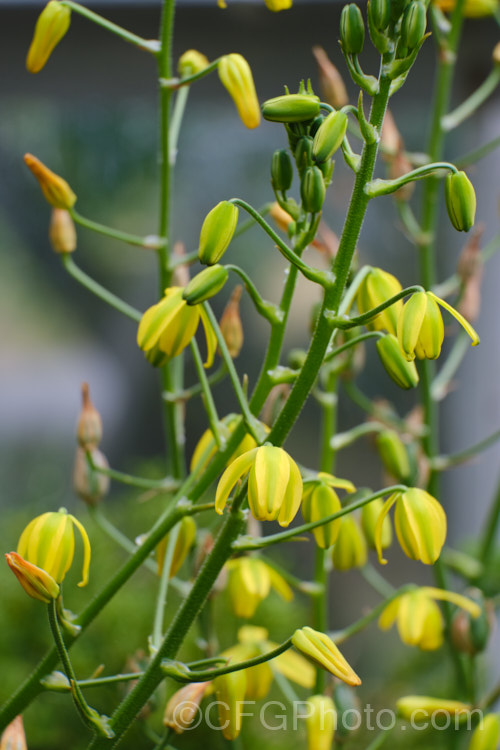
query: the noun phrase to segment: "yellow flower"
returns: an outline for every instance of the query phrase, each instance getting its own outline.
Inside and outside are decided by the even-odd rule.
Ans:
[[[214,436],[209,427],[202,435],[196,446],[191,460],[190,467],[191,472],[203,471],[216,453],[218,449]],[[240,415],[230,413],[219,422],[219,428],[223,437],[228,440],[242,420]],[[232,463],[235,459],[244,453],[257,447],[257,443],[251,435],[246,434],[229,460],[228,465]],[[269,433],[269,428],[261,422],[261,424],[266,433]]]
[[[398,340],[401,348],[408,360],[413,360],[415,356],[419,359],[435,359],[439,356],[444,337],[444,325],[438,303],[454,316],[471,337],[473,347],[479,343],[479,337],[470,324],[454,308],[431,292],[418,292],[413,294],[403,308],[398,318],[397,331]]]
[[[23,588],[29,596],[45,603],[50,603],[50,601],[57,598],[59,594],[59,586],[47,572],[33,564],[26,561],[17,552],[12,552],[5,555],[8,565],[17,578]]]
[[[330,750],[332,745],[334,733],[336,728],[336,722],[337,718],[335,706],[331,698],[323,695],[315,695],[307,700],[306,704],[308,712],[306,718],[307,746],[309,750]]]
[[[418,488],[410,488],[404,492],[392,495],[385,503],[379,516],[375,532],[375,542],[379,560],[384,565],[387,561],[383,558],[381,541],[384,519],[391,508],[395,503],[395,527],[398,540],[403,550],[408,557],[415,560],[419,560],[426,564],[433,564],[438,558],[445,541],[447,529],[447,524],[445,512],[439,502],[427,492]]]
[[[400,282],[391,274],[379,268],[371,268],[361,283],[356,297],[356,301],[359,313],[363,314],[379,306],[402,290]],[[398,317],[403,306],[403,301],[399,300],[380,313],[367,324],[368,329],[384,331],[396,335]]]
[[[273,588],[285,601],[290,601],[293,597],[293,592],[283,577],[279,574],[268,564],[256,557],[241,557],[230,561],[226,564],[226,568],[229,572],[228,590],[235,614],[239,617],[250,618],[254,615],[258,605],[266,598]]]
[[[500,717],[496,714],[488,714],[482,719],[477,727],[474,731],[469,745],[468,750],[496,750],[500,737]]]
[[[460,716],[464,719],[471,709],[471,705],[457,701],[425,696],[410,695],[402,697],[396,702],[396,706],[401,717],[417,724],[428,721],[431,716],[437,719],[437,715],[442,715],[444,721],[449,721],[450,717]]]
[[[209,61],[205,55],[191,48],[181,55],[178,62],[178,70],[182,78],[183,77],[187,77],[202,71],[209,65]]]
[[[195,522],[191,516],[184,516],[180,522],[178,530],[171,562],[169,577],[174,578],[186,558],[189,551],[193,545],[196,537],[196,526]],[[169,533],[158,545],[156,549],[156,556],[158,568],[158,576],[162,574],[163,567],[169,539]]]
[[[56,0],[51,0],[46,6],[40,15],[37,21],[32,41],[28,53],[26,61],[26,67],[29,72],[34,73],[38,73],[45,65],[55,47],[68,31],[71,18],[71,11]]]
[[[230,464],[223,474],[217,487],[215,503],[215,512],[222,514],[229,495],[235,485],[245,474],[249,473],[248,484],[248,500],[251,512],[257,520],[277,520],[280,526],[287,527],[296,515],[301,502],[303,485],[299,469],[288,453],[281,448],[270,445],[264,445],[243,454]]]
[[[343,480],[326,473],[319,473],[315,480],[305,482],[301,506],[303,518],[307,522],[313,522],[333,514],[341,510],[341,503],[333,487],[345,489],[349,492],[355,491],[354,485],[347,480]],[[341,518],[315,528],[312,532],[319,547],[325,549],[331,547],[337,539],[341,523]]]
[[[377,340],[376,348],[382,363],[387,373],[398,386],[404,389],[409,389],[414,387],[418,384],[419,380],[417,369],[414,362],[407,360],[401,348],[395,335],[388,334]]]
[[[498,0],[466,0],[464,10],[464,16],[467,17],[476,18],[494,15],[498,8]],[[452,12],[454,9],[456,4],[456,0],[432,0],[439,8],[445,12]]]
[[[250,129],[256,128],[260,122],[260,108],[255,89],[252,73],[249,64],[242,55],[233,53],[225,56],[221,58],[218,64],[218,72],[221,81],[231,96],[235,104],[243,124]]]
[[[375,538],[375,531],[378,518],[383,507],[383,501],[380,497],[363,506],[361,512],[361,524],[365,538],[370,548],[376,549]],[[392,529],[389,516],[386,516],[383,523],[381,541],[381,545],[384,550],[392,544]]]
[[[82,524],[72,515],[68,514],[65,509],[61,509],[57,512],[47,512],[33,519],[24,530],[20,537],[17,550],[18,554],[28,562],[39,567],[51,576],[58,583],[62,582],[73,561],[75,544],[74,535],[74,526],[78,528],[82,537],[84,554],[82,569],[82,580],[77,586],[85,586],[88,581],[88,574],[91,552],[88,536]]]
[[[44,196],[50,205],[54,207],[68,210],[72,208],[76,201],[76,196],[66,181],[48,168],[37,158],[31,154],[27,153],[24,157],[25,163],[38,181]]]
[[[266,7],[272,11],[277,12],[291,8],[293,0],[265,0]]]
[[[144,314],[139,325],[137,336],[137,342],[139,346],[145,353],[148,360],[155,366],[160,366],[170,359],[180,354],[189,343],[195,334],[201,320],[205,332],[207,347],[207,356],[205,367],[212,366],[217,344],[216,337],[205,310],[199,305],[189,305],[183,298],[183,287],[172,287],[165,290],[165,295],[162,300],[148,309]]]
[[[224,738],[228,740],[234,740],[239,736],[242,724],[242,710],[246,688],[246,679],[245,670],[241,670],[216,677],[213,682],[216,693],[220,725]]]
[[[367,549],[367,544],[359,524],[352,514],[341,516],[341,523],[337,539],[333,548],[332,556],[334,568],[340,571],[345,571],[353,568],[362,567],[366,564],[368,552]]]
[[[440,610],[435,600],[442,600],[450,602],[467,611],[474,617],[478,617],[481,613],[481,608],[474,602],[463,596],[447,590],[430,587],[423,587],[401,595],[388,604],[380,616],[378,623],[381,630],[388,630],[396,621],[399,634],[402,642],[410,646],[416,646],[423,650],[436,650],[443,644],[443,635],[444,621]]]
[[[292,644],[298,651],[316,665],[328,671],[349,685],[354,686],[361,684],[361,680],[350,666],[333,641],[325,634],[308,627],[296,630],[292,638]]]

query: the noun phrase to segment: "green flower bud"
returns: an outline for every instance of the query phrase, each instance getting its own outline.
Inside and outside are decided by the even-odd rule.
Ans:
[[[309,134],[313,137],[314,137],[319,128],[322,124],[326,118],[324,114],[320,114],[315,119],[309,128]]]
[[[330,159],[341,145],[347,129],[348,119],[345,113],[340,111],[330,113],[319,128],[314,137],[312,152],[314,159],[318,162],[324,162]]]
[[[262,113],[265,120],[276,122],[289,123],[306,121],[311,120],[318,116],[320,110],[319,99],[317,96],[305,94],[291,94],[277,97],[267,100],[262,106]]]
[[[408,481],[410,474],[410,464],[406,447],[395,430],[385,430],[377,435],[376,442],[379,453],[385,468],[396,480],[404,483]]]
[[[469,231],[474,224],[476,207],[476,196],[473,186],[464,171],[446,175],[445,184],[445,201],[448,215],[452,224],[457,231]]]
[[[384,30],[389,24],[391,13],[391,5],[390,0],[370,0],[368,7],[368,12],[374,27],[379,31]]]
[[[344,6],[342,11],[340,23],[340,32],[342,45],[345,53],[355,55],[360,53],[363,49],[365,32],[363,18],[360,9],[355,3]]]
[[[400,18],[408,4],[409,0],[391,0],[390,10],[392,22],[396,22]]]
[[[226,282],[228,277],[228,272],[224,266],[216,264],[205,269],[196,275],[188,284],[183,291],[182,298],[186,301],[188,305],[194,305],[199,304],[212,297],[219,292]]]
[[[216,264],[220,259],[229,245],[234,233],[238,219],[238,207],[227,201],[222,201],[215,206],[207,215],[203,223],[200,236],[198,255],[200,262],[209,265]]]
[[[271,165],[271,183],[275,191],[287,191],[291,186],[293,178],[293,169],[291,160],[288,151],[283,149],[274,152]]]
[[[308,166],[312,166],[312,155],[313,139],[307,136],[303,136],[298,140],[295,148],[294,155],[299,172],[302,173]]]
[[[415,387],[419,381],[418,373],[414,362],[407,360],[399,345],[397,338],[393,334],[388,334],[377,341],[376,347],[382,363],[386,371],[393,381],[403,389],[407,389]]]
[[[401,44],[410,50],[416,49],[425,33],[426,25],[426,6],[419,0],[414,0],[405,8],[401,29]]]
[[[496,750],[500,737],[500,717],[496,714],[487,714],[474,731],[469,745],[468,750]]]
[[[323,176],[321,170],[317,167],[308,167],[302,176],[300,190],[303,207],[307,212],[314,213],[320,212],[325,198],[325,188]]]

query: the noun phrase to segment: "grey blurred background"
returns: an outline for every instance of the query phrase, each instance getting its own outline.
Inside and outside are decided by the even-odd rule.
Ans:
[[[29,75],[23,66],[36,18],[45,3],[0,1],[0,160],[2,167],[0,189],[0,329],[2,344],[0,379],[0,504],[19,518],[19,530],[37,512],[64,505],[81,515],[85,512],[70,490],[80,383],[86,379],[105,426],[103,448],[114,468],[145,470],[163,451],[158,379],[135,345],[135,325],[90,295],[66,275],[47,238],[49,211],[21,157],[31,151],[68,180],[78,196],[78,210],[85,216],[135,234],[155,234],[157,219],[157,92],[154,60],[73,13],[70,31],[39,75]],[[192,87],[180,141],[174,192],[174,238],[195,250],[203,217],[217,201],[238,195],[256,206],[272,199],[268,170],[273,150],[287,146],[283,128],[265,121],[257,130],[247,132],[215,74]],[[318,79],[311,47],[320,43],[344,74],[346,70],[337,43],[341,3],[304,0],[285,13],[270,14],[262,4],[229,0],[225,12],[208,2],[179,2],[176,18],[174,57],[192,47],[212,58],[234,51],[245,55],[252,68],[260,101],[281,93],[285,84],[294,90],[302,78]],[[500,421],[500,348],[498,338],[498,294],[500,258],[492,258],[484,276],[481,315],[476,323],[482,345],[469,353],[456,378],[457,386],[442,408],[443,451],[460,451],[498,428]],[[80,230],[75,261],[97,280],[142,310],[156,297],[156,266],[153,254]],[[498,478],[499,448],[493,447],[473,463],[444,475],[444,500],[449,514],[452,545],[477,532]],[[392,271],[406,284],[416,283],[417,259],[400,226],[390,197],[371,204],[358,248],[362,260]],[[390,105],[409,150],[424,151],[434,68],[434,47],[428,41],[407,84]],[[499,37],[497,24],[490,19],[466,22],[464,50],[452,96],[455,106],[481,83],[491,69],[491,52]],[[285,268],[277,252],[255,228],[231,245],[231,260],[249,270],[265,298],[277,299]],[[500,154],[496,152],[469,170],[478,196],[477,221],[485,224],[484,243],[497,233]],[[500,99],[494,95],[470,123],[463,124],[450,137],[446,157],[452,159],[499,135]],[[113,2],[84,4],[148,39],[157,36],[160,2]],[[366,440],[340,454],[337,471],[360,485],[383,486],[379,463],[371,444]],[[402,393],[388,380],[370,346],[367,366],[359,381],[366,394],[394,400],[403,416],[414,405],[414,394]],[[246,299],[242,306],[246,342],[237,366],[254,384],[267,325],[258,319]],[[317,466],[319,410],[312,400],[287,444],[305,465]],[[333,230],[340,232],[353,180],[339,158],[325,207],[325,218]],[[308,283],[302,283],[292,315],[286,346],[307,347],[309,311],[318,294]],[[444,213],[439,232],[440,278],[453,273],[465,238],[453,231]],[[355,581],[361,596],[370,596],[350,573],[337,598],[333,626],[344,625],[360,610],[349,581]],[[207,423],[196,403],[188,407],[188,457]],[[346,429],[365,417],[342,398],[339,429]],[[235,406],[224,384],[214,390],[221,416]],[[423,573],[410,563],[393,571],[395,582]],[[362,59],[366,71],[374,70],[376,60],[368,43]],[[0,528],[4,550],[15,547],[16,537]],[[108,502],[116,508],[121,496],[119,487]],[[374,659],[371,648],[357,658]],[[214,306],[221,312],[225,294]],[[188,367],[188,382],[193,382],[194,372]],[[323,261],[309,251],[312,263]],[[356,90],[347,84],[354,101]]]

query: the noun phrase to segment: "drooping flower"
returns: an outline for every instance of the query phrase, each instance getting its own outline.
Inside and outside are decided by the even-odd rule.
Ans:
[[[341,522],[337,538],[332,551],[332,557],[334,568],[340,571],[345,571],[355,568],[363,567],[366,564],[368,555],[367,544],[361,528],[357,520],[352,513],[341,517]]]
[[[225,567],[229,571],[228,590],[234,612],[238,617],[251,618],[254,614],[258,606],[269,594],[272,588],[286,601],[290,601],[293,597],[292,589],[281,575],[273,568],[262,560],[256,557],[241,557],[229,561]]]
[[[243,124],[250,129],[256,128],[260,123],[260,109],[252,74],[249,64],[241,54],[233,53],[222,57],[218,64],[219,78],[233,99]]]
[[[334,514],[341,510],[341,504],[336,492],[333,488],[345,489],[349,492],[354,492],[355,488],[351,481],[336,478],[330,474],[320,472],[315,479],[304,482],[304,488],[301,507],[303,517],[306,522],[313,522]],[[326,549],[332,546],[336,541],[340,528],[341,520],[340,518],[311,530],[319,547]]]
[[[329,696],[319,695],[312,695],[306,702],[306,708],[307,712],[306,719],[307,744],[308,750],[331,750],[337,719],[336,709],[333,701]]]
[[[34,73],[38,73],[45,65],[55,47],[68,31],[70,25],[71,15],[70,9],[56,0],[50,0],[41,13],[37,21],[32,41],[28,53],[26,61],[26,67],[29,72]]]
[[[246,688],[246,679],[245,670],[241,670],[217,676],[214,680],[213,684],[216,694],[220,726],[225,740],[233,740],[237,738],[241,732],[243,707]]]
[[[190,465],[191,472],[196,472],[204,470],[212,458],[218,450],[218,447],[210,427],[203,433],[194,450]],[[228,440],[243,419],[240,415],[231,413],[225,416],[219,423],[219,429],[223,437]],[[229,460],[228,465],[244,453],[258,447],[255,440],[251,435],[246,434]],[[270,429],[262,423],[260,423],[267,434]]]
[[[360,314],[366,313],[382,304],[403,290],[399,280],[391,274],[379,268],[371,268],[361,282],[356,298],[357,306]],[[403,300],[399,300],[388,307],[367,323],[367,327],[372,330],[385,331],[391,334],[396,335],[398,317],[403,306]]]
[[[196,535],[196,524],[194,520],[191,516],[184,516],[179,523],[176,539],[171,560],[169,576],[171,578],[175,577],[182,565],[195,541]],[[158,575],[162,575],[170,534],[167,534],[158,545],[156,549],[156,557],[158,568]]]

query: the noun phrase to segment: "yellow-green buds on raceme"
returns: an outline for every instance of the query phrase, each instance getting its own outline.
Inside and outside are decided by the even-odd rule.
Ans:
[[[178,355],[188,345],[195,334],[201,320],[205,332],[207,348],[206,368],[212,365],[217,343],[215,334],[205,311],[201,305],[189,305],[183,297],[184,287],[171,287],[166,290],[164,298],[145,312],[140,322],[137,334],[137,344],[145,353],[148,360],[155,366],[160,366],[170,359]]]
[[[38,181],[44,196],[50,205],[54,207],[68,210],[71,209],[76,201],[76,196],[66,181],[46,167],[40,160],[27,152],[24,157],[25,163]]]
[[[391,429],[381,431],[376,437],[376,443],[383,465],[390,475],[398,481],[405,483],[409,481],[411,471],[409,458],[407,449],[396,431]]]
[[[439,356],[444,336],[444,326],[439,306],[440,305],[453,315],[471,337],[473,347],[479,343],[479,337],[475,331],[462,315],[446,302],[430,292],[417,292],[411,296],[404,306],[398,320],[398,340],[402,350],[408,360],[412,360],[415,356],[419,359],[434,359]]]
[[[4,730],[0,738],[0,750],[27,750],[27,746],[23,723],[22,716],[18,715]]]
[[[211,430],[207,429],[203,434],[197,444],[192,457],[190,465],[191,472],[195,472],[203,470],[218,450],[217,444],[214,436]],[[236,414],[228,414],[219,422],[219,429],[222,435],[225,439],[229,439],[236,428],[241,422],[241,417]],[[251,435],[247,434],[242,440],[228,462],[228,466],[238,457],[247,452],[257,447],[256,441]],[[265,431],[269,432],[269,427],[262,425]]]
[[[426,25],[426,5],[420,0],[412,0],[405,9],[403,16],[401,27],[401,33],[400,40],[403,47],[410,51],[416,48],[421,41],[425,33]]]
[[[361,525],[366,540],[370,548],[376,549],[375,536],[376,525],[383,506],[383,501],[381,497],[376,499],[364,505],[361,510]],[[386,516],[383,523],[381,538],[381,545],[382,549],[388,548],[392,542],[392,528],[389,516]]]
[[[76,494],[85,502],[89,505],[94,506],[102,500],[108,493],[110,486],[110,478],[106,474],[99,471],[99,469],[109,469],[109,464],[104,454],[98,448],[91,448],[90,453],[92,465],[98,469],[94,471],[88,460],[86,451],[81,447],[77,445],[73,474],[73,487]]]
[[[445,179],[445,202],[449,218],[452,224],[457,231],[463,231],[467,232],[474,226],[476,207],[476,196],[473,186],[464,171],[458,171],[447,175]]]
[[[398,386],[405,389],[415,388],[419,381],[418,373],[414,361],[408,361],[401,348],[395,334],[388,334],[377,340],[376,347],[380,359],[387,373]]]
[[[241,557],[230,561],[226,564],[226,568],[229,572],[228,591],[235,614],[239,617],[246,618],[252,618],[258,606],[269,594],[272,588],[286,601],[290,601],[293,597],[293,592],[282,576],[277,573],[272,567],[258,558],[252,557]]]
[[[292,637],[292,644],[299,652],[311,661],[317,666],[328,671],[349,685],[356,686],[361,684],[361,680],[350,666],[333,641],[325,634],[308,627],[296,630]]]
[[[99,413],[91,401],[88,383],[83,383],[81,388],[82,394],[82,409],[78,420],[77,429],[77,439],[80,446],[85,450],[91,450],[97,447],[101,441],[102,437],[102,421]]]
[[[55,47],[68,31],[71,18],[71,10],[56,0],[51,0],[46,6],[40,15],[37,21],[32,41],[28,53],[26,61],[26,67],[29,72],[34,73],[38,73],[45,65]]]
[[[170,564],[169,578],[173,578],[177,573],[182,565],[195,541],[196,537],[196,526],[195,522],[191,516],[184,516],[179,523],[178,527]],[[156,556],[158,568],[158,574],[161,576],[171,536],[175,529],[158,544],[156,551]]]
[[[198,255],[200,262],[209,265],[216,264],[220,259],[226,250],[230,243],[235,231],[238,219],[238,207],[227,201],[222,201],[217,204],[207,215],[203,223],[200,236]]]
[[[248,502],[253,516],[258,520],[277,520],[280,526],[287,527],[295,516],[299,508],[302,496],[303,484],[299,469],[288,453],[281,448],[270,445],[264,445],[245,453],[230,464],[220,479],[216,492],[215,509],[217,513],[222,514],[231,490],[242,477],[248,473]]]
[[[190,683],[175,692],[168,701],[164,712],[163,721],[164,726],[171,728],[176,734],[180,734],[189,728],[198,715],[199,706],[204,695],[210,685],[209,681],[200,683]]]
[[[341,14],[340,27],[340,32],[342,47],[345,54],[356,55],[362,51],[364,43],[365,31],[363,19],[360,9],[356,4],[352,3],[344,6]]]
[[[320,101],[317,96],[309,94],[287,94],[267,100],[262,106],[262,113],[265,120],[276,122],[287,123],[300,122],[312,120],[320,113]]]
[[[82,579],[78,586],[83,586],[87,585],[91,551],[88,536],[82,524],[72,515],[68,514],[65,509],[61,509],[57,512],[47,512],[33,519],[24,530],[20,537],[17,549],[17,553],[28,562],[41,568],[47,573],[58,583],[62,582],[73,561],[75,548],[74,527],[78,529],[82,537],[83,549]]]
[[[334,568],[340,571],[345,571],[354,568],[363,567],[367,561],[367,544],[359,524],[352,514],[341,516],[341,522],[336,541],[333,548],[332,557]]]
[[[447,524],[445,512],[439,502],[427,492],[418,488],[410,488],[403,492],[392,495],[385,503],[378,519],[375,534],[376,549],[381,563],[387,562],[383,557],[381,544],[382,528],[385,517],[394,504],[396,512],[394,516],[396,535],[403,550],[409,558],[420,561],[426,564],[433,564],[438,558],[445,541],[447,529]]]
[[[301,507],[303,518],[307,523],[316,521],[339,512],[341,508],[341,503],[333,487],[346,488],[348,492],[352,492],[356,489],[353,484],[347,480],[338,479],[328,473],[319,473],[315,481],[304,482],[304,487]],[[336,541],[340,527],[341,520],[340,518],[312,529],[316,544],[323,549],[331,547]]]
[[[189,306],[200,304],[214,296],[220,291],[226,282],[228,277],[228,272],[224,266],[217,264],[205,269],[192,278],[184,289],[182,296]]]
[[[285,149],[280,149],[273,153],[271,165],[271,182],[274,192],[286,192],[291,186],[293,178],[293,169],[291,159],[287,150]]]
[[[291,8],[293,0],[265,0],[266,7],[273,12],[277,12]]]
[[[410,646],[416,646],[423,650],[434,650],[439,648],[443,642],[444,620],[435,600],[444,600],[456,605],[476,618],[480,616],[481,610],[476,603],[466,597],[447,590],[430,587],[421,587],[397,597],[385,607],[378,621],[379,627],[383,630],[389,629],[396,621],[399,634],[402,642]]]
[[[244,336],[240,313],[240,309],[239,304],[242,292],[242,285],[237,285],[232,293],[229,301],[225,307],[219,323],[220,330],[226,344],[230,356],[234,359],[239,355],[244,341]]]
[[[378,268],[371,268],[363,279],[357,292],[356,301],[359,313],[364,314],[377,307],[403,290],[400,283],[393,275]],[[396,335],[398,317],[403,306],[402,300],[398,300],[377,315],[366,324],[370,330],[387,331],[392,334]]]
[[[57,583],[51,575],[41,568],[25,560],[22,556],[15,552],[5,554],[6,559],[10,568],[27,594],[33,598],[48,604],[59,596],[59,587]]]
[[[57,253],[69,253],[75,251],[77,244],[77,238],[75,226],[72,217],[66,209],[58,208],[53,208],[52,211],[49,229],[49,237],[53,250]]]
[[[331,750],[333,738],[336,726],[336,711],[334,703],[330,697],[322,695],[314,695],[306,701],[305,708],[307,712],[306,716],[307,750]]]
[[[314,135],[312,150],[312,155],[317,162],[323,162],[329,160],[341,145],[346,133],[348,121],[347,116],[344,112],[339,111],[337,112],[331,112],[322,123]]]
[[[468,750],[497,750],[498,745],[500,738],[500,717],[496,714],[487,714],[480,722],[474,731],[472,735]]]
[[[322,172],[318,167],[314,166],[305,169],[302,175],[300,189],[301,198],[303,207],[306,212],[317,213],[321,211],[325,197],[325,184]]]
[[[177,67],[181,77],[187,77],[203,71],[209,65],[209,61],[205,55],[193,49],[191,49],[185,52],[179,59]]]
[[[471,708],[471,706],[462,702],[426,696],[421,696],[412,695],[402,697],[395,703],[400,717],[413,722],[416,724],[428,722],[431,716],[435,720],[441,716],[443,721],[449,726],[450,717],[462,717],[465,719]]]
[[[235,104],[243,124],[250,129],[256,128],[260,122],[260,110],[252,74],[249,64],[241,54],[230,54],[221,58],[218,64],[218,68],[219,78],[231,96]]]
[[[230,740],[236,739],[240,734],[242,723],[242,711],[246,688],[246,679],[245,670],[238,671],[218,676],[214,679],[213,683],[216,693],[220,726],[225,739]]]

